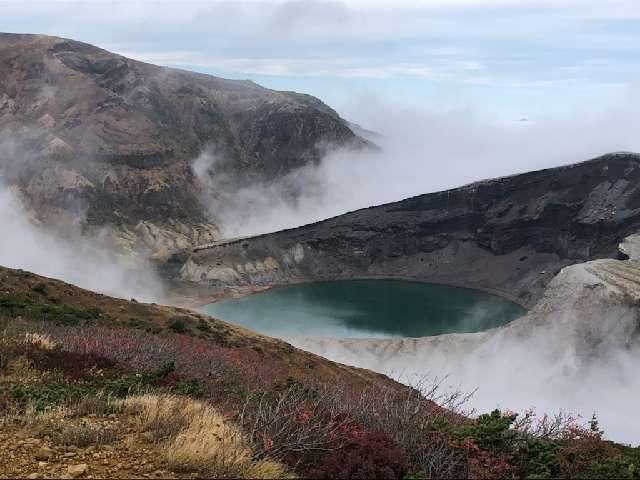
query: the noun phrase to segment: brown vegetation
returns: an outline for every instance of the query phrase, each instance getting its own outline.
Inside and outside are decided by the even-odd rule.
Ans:
[[[70,466],[87,465],[83,473],[91,474],[94,478],[114,476],[171,478],[201,476],[212,478],[290,478],[291,474],[282,464],[266,459],[253,461],[253,454],[242,433],[211,407],[189,398],[170,395],[145,395],[126,398],[119,401],[86,396],[77,406],[57,407],[40,413],[29,407],[24,411],[5,412],[0,419],[3,431],[0,441],[4,454],[4,460],[0,460],[0,470],[4,476],[45,478],[70,476]]]

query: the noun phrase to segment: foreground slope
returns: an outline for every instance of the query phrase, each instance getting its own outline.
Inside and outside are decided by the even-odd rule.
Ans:
[[[183,334],[182,339],[193,338],[250,356],[258,353],[264,365],[276,363],[275,368],[287,370],[287,374],[302,376],[312,376],[323,381],[334,381],[343,375],[355,382],[378,382],[393,386],[394,382],[379,374],[340,365],[292,347],[283,341],[259,335],[249,330],[229,324],[189,310],[153,304],[148,304],[118,299],[79,288],[60,281],[39,276],[26,271],[0,267],[0,317],[32,319],[69,327],[88,326],[125,329],[157,336],[178,333]]]
[[[466,397],[458,392],[444,393],[423,383],[422,393],[400,385],[380,375],[331,362],[285,344],[186,310],[114,299],[22,271],[0,268],[0,447],[0,476],[23,478],[132,478],[289,478],[293,475],[316,478],[551,478],[640,478],[637,468],[640,451],[604,441],[595,421],[586,429],[565,416],[539,419],[496,411],[471,420],[460,408]]]
[[[285,284],[300,281],[360,278],[396,278],[435,282],[487,290],[506,296],[529,308],[541,298],[545,285],[566,265],[598,258],[617,257],[617,243],[640,227],[640,154],[618,153],[607,155],[582,163],[479,182],[451,190],[423,195],[397,202],[360,210],[320,222],[271,234],[221,243],[198,249],[189,256],[178,275],[180,279],[217,289]]]
[[[0,172],[21,192],[26,203],[41,219],[50,221],[52,215],[83,216],[88,226],[114,226],[129,234],[125,239],[132,245],[137,241],[153,251],[161,246],[172,248],[211,241],[217,232],[200,200],[199,184],[191,169],[192,161],[206,150],[225,160],[216,167],[244,182],[268,181],[306,164],[319,161],[325,148],[367,145],[367,141],[357,137],[337,113],[317,99],[308,95],[270,90],[248,81],[231,80],[143,63],[77,41],[38,35],[0,34]]]

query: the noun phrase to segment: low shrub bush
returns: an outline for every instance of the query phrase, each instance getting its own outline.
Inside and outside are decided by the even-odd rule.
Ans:
[[[93,322],[107,317],[102,311],[96,308],[92,307],[84,309],[67,305],[59,305],[51,303],[46,303],[36,302],[27,296],[4,293],[0,293],[0,314],[12,318],[23,317],[38,321],[47,321],[62,325],[77,325],[82,322]]]
[[[409,461],[405,453],[394,445],[390,438],[384,432],[365,432],[353,431],[349,442],[338,452],[330,452],[324,455],[319,462],[308,471],[309,478],[354,478],[358,479],[391,478],[405,478],[410,471]]]
[[[183,334],[187,332],[187,327],[184,321],[178,318],[175,318],[169,321],[169,328],[175,332],[181,334]]]
[[[101,426],[81,422],[78,424],[64,425],[59,431],[53,430],[52,439],[59,444],[75,446],[81,448],[85,448],[89,446],[97,446],[111,443],[116,439],[115,430]]]

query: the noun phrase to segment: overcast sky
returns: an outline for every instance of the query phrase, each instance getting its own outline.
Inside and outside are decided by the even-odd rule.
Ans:
[[[640,75],[640,0],[405,0],[301,1],[115,2],[5,1],[1,2],[0,30],[6,31],[50,34],[78,39],[143,60],[235,78],[250,78],[268,87],[301,91],[317,95],[348,115],[358,117],[355,96],[374,95],[388,101],[437,109],[468,107],[480,108],[506,120],[552,113],[602,109],[621,100]]]

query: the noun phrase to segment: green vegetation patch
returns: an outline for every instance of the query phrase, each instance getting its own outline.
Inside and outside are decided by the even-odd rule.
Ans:
[[[203,397],[207,392],[206,387],[196,379],[179,380],[172,385],[168,382],[168,376],[174,372],[175,366],[171,361],[156,369],[140,373],[124,373],[111,378],[96,376],[90,380],[64,381],[33,385],[12,385],[8,391],[13,400],[23,406],[32,405],[36,411],[42,411],[48,408],[69,403],[83,398],[97,396],[123,398],[127,396],[145,393],[152,391],[169,391],[195,397]]]
[[[169,328],[175,332],[181,334],[186,333],[188,329],[184,320],[178,317],[174,317],[176,318],[171,319],[169,323]]]
[[[13,318],[21,317],[37,321],[50,321],[60,325],[72,326],[84,322],[90,322],[111,318],[99,309],[94,307],[86,308],[82,308],[65,305],[61,305],[50,303],[40,303],[27,296],[7,293],[0,293],[0,314]]]
[[[499,410],[495,410],[488,414],[483,414],[478,417],[476,421],[464,425],[458,428],[454,433],[454,438],[461,440],[467,438],[471,439],[481,448],[487,451],[495,453],[500,452],[508,452],[516,437],[516,433],[510,427],[518,415],[503,415]]]
[[[173,393],[180,394],[197,398],[201,398],[205,396],[208,392],[207,387],[199,380],[195,378],[191,379],[187,379],[178,381],[171,390]]]

